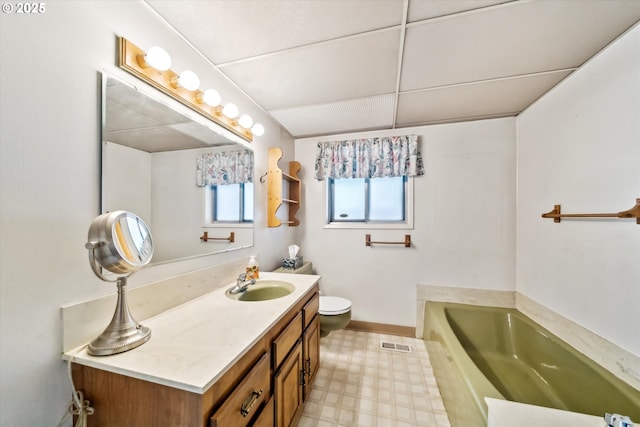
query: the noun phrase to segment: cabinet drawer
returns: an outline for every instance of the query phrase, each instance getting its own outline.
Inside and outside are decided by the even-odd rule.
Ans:
[[[312,299],[304,306],[302,311],[303,313],[304,328],[306,329],[313,319],[319,310],[319,293],[315,293]]]
[[[250,424],[250,422],[265,400],[269,398],[271,393],[270,384],[271,384],[270,377],[269,354],[265,353],[254,366],[232,393],[224,402],[211,418],[211,427],[243,427]]]
[[[300,312],[289,324],[277,338],[273,342],[273,347],[272,351],[274,360],[274,371],[278,368],[289,352],[302,335],[302,312]]]

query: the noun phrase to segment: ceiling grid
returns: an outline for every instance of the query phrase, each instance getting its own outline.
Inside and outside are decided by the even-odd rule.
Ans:
[[[332,0],[196,1],[146,0],[147,4],[244,93],[295,137],[302,137],[510,116],[517,115],[632,26],[640,22],[640,0]]]

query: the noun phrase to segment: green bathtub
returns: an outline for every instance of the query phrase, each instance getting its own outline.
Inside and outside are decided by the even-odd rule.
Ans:
[[[607,412],[627,415],[636,422],[640,422],[640,392],[619,379],[517,310],[447,303],[426,302],[424,339],[449,418],[453,427],[485,427],[487,423],[487,407],[483,397],[503,399],[604,417]]]

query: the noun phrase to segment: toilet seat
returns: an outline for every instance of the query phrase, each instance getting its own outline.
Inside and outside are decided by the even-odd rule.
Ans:
[[[352,303],[347,299],[339,297],[331,296],[320,296],[319,309],[319,314],[324,315],[338,315],[346,313],[350,311]]]

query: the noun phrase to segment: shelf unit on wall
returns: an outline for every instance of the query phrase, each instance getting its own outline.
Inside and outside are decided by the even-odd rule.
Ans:
[[[268,227],[277,227],[284,223],[293,226],[297,226],[301,223],[296,217],[297,212],[301,206],[301,182],[297,175],[301,169],[300,163],[296,161],[289,161],[289,172],[285,173],[279,168],[278,163],[282,156],[282,149],[273,146],[269,151],[268,186]],[[288,221],[282,220],[276,216],[277,211],[283,203],[288,204]],[[283,199],[283,187],[288,186],[288,197]]]

